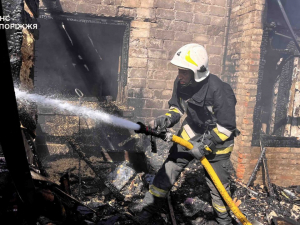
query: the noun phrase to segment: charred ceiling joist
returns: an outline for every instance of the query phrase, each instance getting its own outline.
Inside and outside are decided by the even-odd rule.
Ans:
[[[296,35],[300,34],[300,28],[298,23],[299,15],[294,9],[300,6],[298,1],[281,1],[267,1],[266,14],[266,23],[264,30],[261,48],[257,100],[254,113],[254,129],[252,143],[253,146],[259,146],[261,128],[267,136],[264,140],[264,146],[283,147],[300,147],[300,142],[295,138],[297,132],[293,131],[293,127],[298,120],[296,104],[293,102],[297,100],[297,94],[294,90],[297,84],[299,49],[299,39]]]
[[[0,58],[3,71],[6,71],[2,78],[0,90],[0,95],[6,97],[2,99],[3,106],[5,104],[5,110],[1,110],[1,118],[11,118],[9,119],[3,119],[2,124],[5,128],[0,130],[0,143],[6,160],[7,166],[14,184],[19,195],[26,207],[24,207],[25,211],[25,215],[30,221],[34,218],[34,213],[30,212],[34,206],[34,196],[35,188],[30,174],[21,132],[17,107],[17,103],[15,97],[13,80],[11,75],[18,76],[20,68],[18,64],[14,64],[14,61],[9,60],[9,55],[5,31],[4,29],[0,29],[0,35],[1,39],[0,43],[1,53],[1,58]],[[22,9],[19,1],[13,1],[18,3],[15,7],[14,16],[18,19],[18,9]],[[0,0],[0,16],[3,16],[2,3]],[[23,38],[18,38],[16,44],[20,45]],[[11,38],[15,34],[13,33],[7,37]],[[19,53],[17,50],[15,53]]]

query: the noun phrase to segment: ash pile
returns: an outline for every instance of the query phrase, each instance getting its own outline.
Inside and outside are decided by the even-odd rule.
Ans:
[[[82,201],[84,205],[88,206],[94,209],[99,218],[92,222],[96,224],[137,224],[131,216],[127,213],[129,207],[140,202],[143,198],[155,176],[155,172],[159,165],[167,155],[167,153],[155,154],[147,150],[146,154],[149,158],[150,167],[148,173],[144,172],[137,173],[129,162],[114,162],[114,168],[106,171],[107,174],[106,179],[110,181],[124,198],[120,197],[118,193],[110,191],[109,188],[102,183],[100,178],[95,177],[84,167],[86,172],[82,175],[82,183],[81,196],[79,196],[78,189],[78,175],[76,170],[69,171],[70,177],[70,187],[74,196]],[[189,224],[193,225],[200,224],[204,225],[209,224],[216,224],[210,198],[209,189],[205,182],[204,169],[199,161],[193,160],[181,175],[171,190],[170,195],[162,209],[150,224],[174,224],[174,220],[178,224]],[[257,221],[263,224],[300,224],[300,187],[294,186],[284,188],[272,184],[274,189],[275,196],[270,198],[267,188],[261,184],[254,187],[246,187],[246,185],[234,179],[233,178],[231,187],[232,197],[235,203],[246,217],[251,221]],[[232,217],[236,220],[236,224],[240,224],[237,219],[232,213]],[[98,165],[94,158],[93,165]],[[279,223],[281,218],[286,223]]]

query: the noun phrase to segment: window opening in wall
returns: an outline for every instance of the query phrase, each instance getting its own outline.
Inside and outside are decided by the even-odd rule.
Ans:
[[[89,17],[83,15],[61,14],[49,14],[42,12],[38,20],[40,24],[39,35],[39,39],[36,43],[35,54],[36,52],[35,73],[35,91],[42,94],[58,94],[68,97],[73,97],[75,88],[79,89],[84,93],[85,97],[95,97],[101,101],[106,96],[112,96],[112,100],[123,101],[124,92],[124,88],[126,84],[127,76],[128,47],[129,37],[129,27],[130,21],[105,18]]]
[[[300,147],[300,141],[296,138],[300,136],[300,65],[299,54],[279,7],[276,1],[268,0],[266,5],[267,13],[266,21],[261,48],[261,55],[258,86],[257,97],[257,102],[255,108],[253,120],[254,124],[254,130],[253,134],[252,145],[256,146],[260,146],[260,138],[263,136],[264,146],[285,147]],[[300,24],[298,23],[300,16],[296,9],[300,7],[300,1],[281,1],[284,7],[294,31],[300,37]]]

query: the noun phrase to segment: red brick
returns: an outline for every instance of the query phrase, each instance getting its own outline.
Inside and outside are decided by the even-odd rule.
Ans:
[[[213,5],[226,7],[224,6],[226,6],[226,0],[211,0],[211,4]]]
[[[97,14],[98,6],[97,4],[88,4],[82,3],[84,4],[80,4],[77,6],[77,10],[75,11],[82,13]]]
[[[149,99],[153,98],[153,92],[151,90],[144,88],[136,88],[131,90],[133,90],[133,95],[134,97],[139,99],[146,98],[151,98]]]
[[[167,52],[165,50],[153,49],[149,49],[148,52],[149,59],[150,58],[163,59],[167,59]]]
[[[208,45],[207,44],[206,49],[209,55],[213,54],[220,55],[222,54],[222,47],[218,46],[214,46]]]
[[[154,0],[141,0],[141,7],[148,8],[150,8],[154,6]]]
[[[128,78],[146,78],[147,76],[147,70],[145,69],[139,69],[133,68],[129,68],[128,73]]]
[[[219,37],[214,37],[213,41],[213,45],[223,46],[224,42],[224,37],[222,36],[217,36]]]
[[[129,56],[131,57],[146,58],[147,56],[147,55],[148,52],[146,48],[130,48],[129,51]]]
[[[138,37],[145,38],[149,38],[150,36],[150,30],[148,29],[132,29],[131,32],[131,36],[134,38]]]
[[[151,8],[137,8],[136,10],[136,14],[137,18],[143,18],[150,19],[150,22],[155,19],[155,10]]]
[[[148,80],[148,88],[151,89],[164,89],[165,87],[165,81],[159,80]]]
[[[60,3],[61,5],[62,10],[65,12],[69,12],[74,13],[76,10],[78,4],[73,2],[74,1],[65,1]]]
[[[206,34],[207,32],[207,30],[208,26],[205,26],[197,24],[188,24],[187,28],[187,32],[192,33],[202,34]]]
[[[126,1],[122,1],[122,6],[126,7],[137,8],[141,6],[141,1],[139,0],[124,0]]]
[[[146,87],[146,80],[144,79],[137,79],[129,78],[128,81],[128,87],[131,88],[141,88]]]
[[[176,1],[175,4],[175,10],[181,11],[192,12],[193,8],[193,5],[190,3],[184,2],[180,2]]]
[[[213,25],[220,26],[225,26],[226,20],[226,18],[224,17],[218,17],[214,16],[213,18],[212,16],[211,23],[209,24]]]
[[[118,11],[117,16],[122,17],[128,17],[133,18],[137,16],[137,12],[136,11],[138,10],[134,9],[121,7],[119,7]],[[105,10],[104,8],[103,11]]]
[[[174,40],[176,41],[191,42],[193,38],[193,35],[185,32],[175,32],[175,36]]]
[[[163,40],[155,39],[149,39],[149,48],[161,49],[163,46]]]
[[[106,5],[108,6],[102,5],[101,4],[98,8],[97,15],[110,16],[116,16],[118,11],[116,6]]]
[[[300,152],[300,148],[291,148],[291,153],[294,153],[299,154]]]
[[[133,106],[135,108],[143,108],[145,104],[145,100],[144,99],[134,98],[128,98],[128,104],[129,106]]]
[[[165,99],[169,100],[171,98],[172,92],[171,90],[155,90],[154,93],[154,97],[158,99]]]
[[[174,31],[160,30],[156,30],[155,34],[155,38],[159,39],[168,40],[173,40],[174,38]]]
[[[209,64],[214,64],[221,65],[222,60],[221,56],[211,56],[209,59]]]
[[[193,42],[194,41],[202,45],[208,44],[210,40],[210,36],[208,36],[201,34],[194,34],[193,38]]]
[[[167,69],[167,65],[168,61],[167,60],[155,59],[149,59],[148,62],[148,69],[151,69],[149,70],[153,69],[162,70]]]
[[[148,47],[149,43],[149,39],[148,38],[136,37],[131,37],[129,45],[131,49],[131,47],[134,48],[144,48]]]
[[[170,30],[179,31],[186,31],[187,29],[187,23],[183,21],[172,21],[169,28]]]
[[[209,69],[211,73],[219,75],[221,73],[222,69],[222,67],[218,65],[209,65]]]
[[[129,59],[128,66],[131,67],[146,67],[147,65],[147,58],[138,58],[130,57]]]
[[[151,23],[149,22],[136,21],[132,21],[131,23],[131,27],[135,28],[146,29],[150,29],[151,25]]]
[[[177,76],[177,72],[171,71],[161,70],[163,71],[151,70],[153,71],[149,71],[148,76],[148,77],[153,79],[168,80],[175,80],[176,76]]]
[[[159,18],[167,19],[172,20],[175,18],[175,14],[174,10],[161,9],[157,9],[156,12],[156,17]]]
[[[225,27],[223,26],[218,26],[212,25],[208,27],[207,34],[213,36],[217,36],[221,34],[219,33],[223,33],[225,31]]]
[[[211,22],[211,18],[212,17],[201,14],[195,14],[194,23],[198,24],[209,25]]]
[[[152,115],[152,109],[142,109],[140,110],[135,110],[135,116],[140,117],[151,117]]]
[[[161,109],[163,106],[163,101],[159,100],[155,99],[157,100],[152,100],[146,99],[145,104],[145,108],[152,108]]]
[[[278,179],[282,181],[282,184],[286,184],[284,183],[289,180],[293,180],[295,178],[293,176],[285,175],[284,175],[277,176],[280,178]]]
[[[172,90],[174,85],[174,81],[166,81],[166,84],[165,89],[168,90]]]
[[[156,23],[155,24],[157,29],[169,30],[170,25],[172,21],[171,20],[161,19],[157,19]]]
[[[192,22],[193,18],[193,14],[186,12],[176,12],[175,19],[179,21],[190,22]]]
[[[199,3],[195,5],[194,8],[194,13],[207,13],[208,11],[209,6],[201,3]]]
[[[102,4],[105,5],[114,5],[115,4],[115,0],[102,0]],[[96,1],[101,2],[99,0]],[[86,0],[85,2],[87,2]],[[99,4],[100,4],[100,3],[99,2]]]
[[[154,5],[154,7],[168,9],[174,9],[174,0],[155,0]]]

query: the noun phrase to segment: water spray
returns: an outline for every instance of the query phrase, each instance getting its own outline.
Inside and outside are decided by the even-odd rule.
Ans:
[[[109,124],[116,126],[133,130],[140,130],[140,126],[136,123],[127,120],[113,115],[108,114],[100,110],[95,110],[91,108],[80,106],[73,105],[65,101],[37,94],[33,94],[23,91],[16,88],[15,89],[16,98],[20,101],[30,101],[35,102],[40,105],[50,106],[62,112],[65,111],[71,112],[75,115],[80,116],[85,118],[89,118]]]
[[[31,94],[15,89],[17,99],[22,100],[27,100],[36,102],[43,105],[47,105],[62,111],[66,110],[80,116],[97,120],[110,124],[121,127],[134,130],[137,133],[143,133],[143,134],[161,138],[165,141],[171,141],[187,148],[188,149],[192,149],[193,145],[188,141],[181,138],[175,135],[168,131],[162,132],[145,125],[141,123],[134,123],[130,121],[108,114],[98,110],[97,111],[86,107],[75,106],[64,101],[47,97],[41,95],[35,94]],[[216,187],[229,207],[235,215],[240,221],[243,225],[260,224],[255,221],[252,223],[247,220],[247,219],[239,209],[234,203],[219,179],[213,168],[208,161],[204,155],[200,160],[200,161],[208,173]]]
[[[81,190],[81,161],[80,155],[78,158],[78,195],[81,200],[82,195]],[[76,88],[75,91],[75,92],[78,96],[79,104],[80,108],[82,104],[82,99],[84,95],[81,91],[82,90],[80,90]],[[78,122],[78,127],[79,135],[81,135],[81,123],[80,125],[81,119],[81,114],[79,114],[78,119],[79,119]]]

